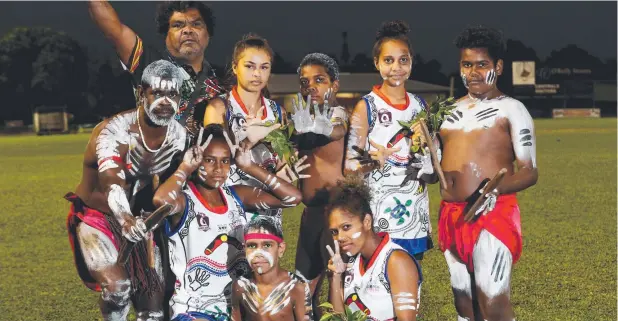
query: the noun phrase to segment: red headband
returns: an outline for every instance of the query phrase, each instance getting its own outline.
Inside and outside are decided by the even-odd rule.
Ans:
[[[279,243],[283,243],[283,239],[271,234],[261,233],[249,233],[245,235],[245,241],[249,240],[258,239],[266,239],[273,240]]]

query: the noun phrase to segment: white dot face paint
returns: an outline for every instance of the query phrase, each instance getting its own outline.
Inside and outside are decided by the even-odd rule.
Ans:
[[[353,239],[357,239],[358,238],[361,236],[361,232],[359,232],[361,231],[357,232],[353,234],[352,234],[351,238]]]
[[[258,267],[257,270],[257,271],[259,274],[263,274],[263,270],[262,267]]]

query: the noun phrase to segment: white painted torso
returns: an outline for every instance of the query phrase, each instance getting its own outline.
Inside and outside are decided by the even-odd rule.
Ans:
[[[143,143],[137,122],[138,110],[136,110],[114,116],[104,127],[97,138],[97,145],[96,152],[100,172],[106,165],[105,160],[115,157],[119,157],[119,145],[128,145],[128,151],[123,160],[125,167],[121,174],[128,184],[126,189],[131,189],[128,194],[129,199],[145,186],[151,182],[152,176],[163,174],[169,167],[174,156],[184,152],[187,134],[185,128],[173,119],[168,126],[167,137],[159,149],[154,153],[147,151]]]

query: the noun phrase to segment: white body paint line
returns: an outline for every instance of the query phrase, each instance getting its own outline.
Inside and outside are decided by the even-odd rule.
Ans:
[[[471,298],[471,279],[466,266],[462,263],[457,260],[449,250],[445,250],[444,255],[446,260],[450,275],[451,281],[451,287],[457,290],[462,291],[469,297]]]
[[[416,310],[416,306],[410,305],[405,305],[401,306],[398,306],[396,309],[401,311],[406,310]]]
[[[121,217],[121,214],[131,214],[130,206],[125,191],[120,186],[116,184],[112,184],[108,193],[108,204],[111,210],[115,215],[121,225],[125,222]]]
[[[512,256],[509,249],[498,239],[490,233],[483,229],[479,235],[478,239],[473,252],[475,278],[476,284],[483,293],[490,299],[503,294],[508,294],[510,290],[510,280],[512,265]]]

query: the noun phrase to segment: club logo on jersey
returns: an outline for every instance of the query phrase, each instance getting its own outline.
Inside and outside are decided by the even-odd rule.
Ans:
[[[205,232],[209,230],[210,229],[209,224],[209,218],[206,214],[202,213],[197,213],[197,217],[198,229]]]
[[[392,123],[392,113],[386,109],[380,109],[378,113],[378,118],[380,123],[385,127],[389,127]]]

